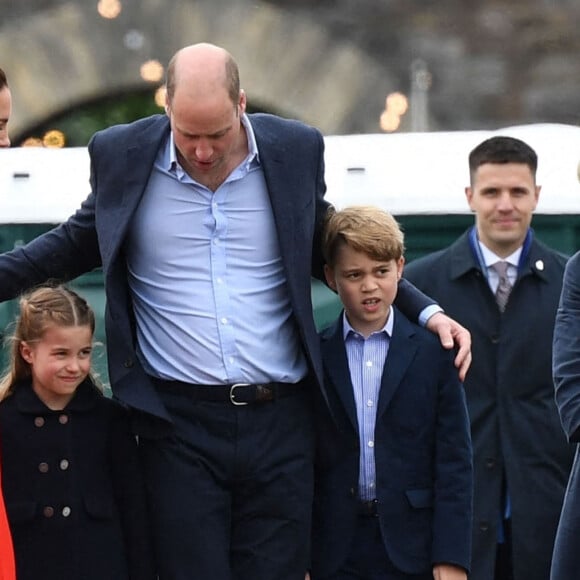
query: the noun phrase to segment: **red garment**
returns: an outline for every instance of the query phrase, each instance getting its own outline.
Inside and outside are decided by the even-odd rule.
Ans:
[[[1,470],[0,473],[0,580],[15,580],[15,565],[11,537],[5,510],[4,502],[1,491]]]

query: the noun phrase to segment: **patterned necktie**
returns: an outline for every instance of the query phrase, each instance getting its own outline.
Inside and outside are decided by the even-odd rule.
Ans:
[[[499,283],[495,295],[500,312],[504,312],[512,287],[512,285],[507,275],[508,263],[504,261],[500,261],[490,266],[497,272],[499,279]]]

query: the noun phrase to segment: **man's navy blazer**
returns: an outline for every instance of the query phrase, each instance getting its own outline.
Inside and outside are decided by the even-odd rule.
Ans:
[[[155,115],[127,125],[118,125],[95,134],[88,146],[91,159],[91,193],[78,211],[68,221],[24,246],[0,256],[0,301],[12,298],[22,291],[49,279],[68,280],[100,266],[103,268],[107,303],[105,318],[109,374],[114,395],[135,410],[167,420],[168,415],[151,381],[135,355],[135,324],[127,278],[127,269],[124,246],[132,218],[145,189],[159,148],[170,132],[168,116]],[[302,123],[264,114],[255,114],[250,117],[271,202],[295,321],[313,377],[322,385],[322,370],[318,341],[312,311],[310,286],[311,274],[322,279],[322,259],[320,247],[320,233],[328,205],[324,198],[326,188],[324,180],[324,141],[319,131]],[[429,301],[414,295],[407,307],[418,313]]]
[[[429,573],[433,564],[445,562],[469,569],[472,515],[472,458],[468,418],[463,389],[454,366],[452,353],[443,349],[436,336],[412,323],[394,307],[394,327],[384,368],[378,401],[374,442],[377,507],[385,548],[394,565],[407,574]],[[319,398],[316,405],[318,437],[312,543],[312,579],[329,576],[336,572],[347,558],[356,528],[360,447],[357,412],[344,341],[342,315],[336,323],[321,333],[321,345],[328,403]]]

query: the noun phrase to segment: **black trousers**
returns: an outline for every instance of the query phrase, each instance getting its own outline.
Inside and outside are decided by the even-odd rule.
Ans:
[[[161,439],[141,439],[140,444],[152,515],[154,535],[161,580],[303,580],[307,568],[313,487],[314,435],[310,389],[302,388],[292,395],[272,401],[237,407],[229,403],[200,401],[176,393],[161,393],[163,400],[175,423],[174,434]]]

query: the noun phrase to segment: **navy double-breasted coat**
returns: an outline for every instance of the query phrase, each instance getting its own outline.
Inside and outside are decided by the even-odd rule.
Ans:
[[[155,576],[148,516],[135,438],[131,432],[127,413],[121,406],[99,393],[89,381],[84,381],[71,401],[63,411],[50,410],[36,395],[28,382],[18,384],[13,393],[0,404],[0,437],[3,466],[3,491],[14,544],[18,580],[61,580],[66,579],[99,580],[152,580]]]

